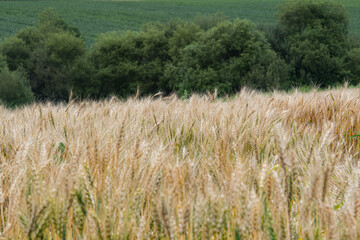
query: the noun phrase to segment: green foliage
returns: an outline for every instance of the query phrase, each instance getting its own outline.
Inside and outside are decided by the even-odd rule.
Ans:
[[[349,51],[347,56],[346,59],[346,66],[349,71],[349,81],[353,84],[355,85],[360,84],[360,48],[354,48]]]
[[[9,67],[7,65],[6,58],[2,55],[0,53],[0,71],[3,69]]]
[[[303,0],[301,1],[290,1],[283,4],[280,8],[280,13],[279,18],[281,26],[283,27],[288,35],[293,36],[306,32],[319,27],[324,30],[332,31],[332,36],[338,41],[344,41],[348,32],[348,18],[346,10],[342,4],[330,1],[322,0]]]
[[[352,138],[356,139],[360,141],[360,132],[356,132],[356,134],[349,137],[349,139],[353,139]]]
[[[225,21],[219,22],[220,17],[207,16],[197,19],[194,23],[177,20],[164,24],[149,24],[144,26],[141,32],[113,32],[101,35],[91,49],[90,60],[95,72],[93,79],[98,87],[98,98],[113,94],[122,97],[135,93],[138,87],[143,94],[151,94],[161,91],[167,93],[175,91],[182,95],[186,93],[211,91],[217,88],[223,93],[233,93],[246,85],[254,88],[267,90],[285,86],[288,70],[286,64],[271,50],[262,34],[256,30],[254,25],[247,21],[237,20],[233,22]]]
[[[179,62],[181,48],[182,49],[195,41],[203,32],[200,27],[200,26],[193,23],[187,23],[183,24],[178,24],[174,29],[174,31],[172,35],[169,40],[169,54],[173,61],[177,62],[178,60]]]
[[[14,36],[5,40],[0,46],[1,53],[6,56],[7,64],[12,71],[21,68],[25,70],[29,78],[32,89],[37,99],[42,100],[50,99],[54,101],[63,101],[68,99],[69,93],[72,89],[76,93],[86,95],[88,92],[84,80],[91,78],[83,73],[87,70],[84,60],[87,50],[85,42],[80,36],[79,31],[65,23],[52,9],[43,12],[39,17],[39,23],[34,27],[30,27],[23,30]]]
[[[86,47],[84,41],[66,32],[61,33],[53,33],[48,35],[44,40],[40,42],[37,48],[35,48],[31,56],[31,65],[28,70],[30,70],[33,89],[39,99],[51,99],[57,101],[67,100],[69,93],[75,86],[77,80],[75,76],[78,69],[78,61],[85,57]]]
[[[21,106],[25,104],[28,104],[34,101],[34,96],[31,90],[29,82],[26,78],[24,73],[19,70],[12,72],[5,68],[0,70],[0,101],[8,107],[14,107]]]
[[[96,72],[94,79],[99,85],[99,96],[106,96],[110,94],[115,94],[123,97],[135,93],[138,87],[144,94],[154,93],[158,91],[164,69],[164,62],[168,60],[168,41],[165,35],[165,30],[155,26],[147,26],[144,31],[138,32],[125,32],[127,33],[115,32],[101,35],[93,46],[91,52],[90,58]]]
[[[66,145],[62,142],[60,142],[57,148],[57,155],[55,155],[54,160],[56,164],[61,164],[63,163],[66,151]]]
[[[233,22],[225,21],[219,22],[221,18],[217,15],[213,17],[206,16],[193,22],[186,22],[179,20],[173,21],[166,24],[149,24],[144,26],[141,32],[114,32],[101,35],[91,49],[90,60],[95,71],[94,80],[98,87],[98,97],[104,97],[112,94],[122,97],[135,93],[138,87],[143,94],[151,94],[161,91],[167,93],[175,91],[181,95],[193,92],[203,92],[216,89],[223,93],[233,93],[244,86],[267,90],[284,87],[287,78],[288,68],[284,62],[271,50],[264,37],[250,22],[237,20]]]
[[[228,21],[223,14],[197,16],[191,21],[176,19],[165,24],[159,22],[146,24],[138,31],[126,31],[110,32],[100,35],[89,51],[78,29],[69,25],[52,9],[47,10],[40,14],[38,23],[34,26],[24,29],[0,43],[0,69],[9,68],[10,72],[21,71],[27,77],[37,100],[67,101],[71,91],[76,98],[102,98],[111,95],[126,97],[139,91],[144,95],[150,95],[160,91],[166,94],[175,92],[185,97],[194,92],[200,93],[217,90],[221,94],[233,94],[245,86],[258,90],[289,89],[294,86],[315,86],[325,87],[337,85],[347,78],[354,84],[360,83],[359,57],[360,41],[351,41],[357,37],[348,38],[348,21],[345,9],[341,4],[328,1],[315,1],[306,0],[287,2],[281,7],[279,15],[280,23],[257,26],[247,20]]]
[[[264,24],[258,26],[258,29],[263,32],[272,49],[282,58],[284,59],[288,59],[289,57],[289,44],[286,38],[286,34],[283,28],[278,24]]]
[[[66,65],[70,64],[74,61],[80,56],[84,55],[86,51],[86,48],[82,40],[66,32],[58,33],[52,34],[47,37],[44,42],[44,46],[47,51],[48,55],[48,62],[55,65],[58,64],[66,64]]]
[[[94,79],[99,86],[98,93],[99,97],[104,97],[110,94],[122,95],[126,95],[130,89],[128,80],[132,78],[131,76],[135,74],[135,69],[131,62],[131,59],[135,53],[135,45],[133,33],[129,33],[122,35],[114,32],[101,35],[100,36],[92,47],[90,56],[90,60],[96,72]]]
[[[192,42],[180,50],[178,56],[173,56],[174,62],[167,65],[165,75],[172,89],[182,94],[186,91],[204,92],[210,90],[218,89],[222,93],[232,93],[247,85],[254,88],[268,90],[268,89],[280,87],[280,81],[285,79],[287,66],[269,47],[264,37],[260,32],[256,30],[254,25],[248,21],[235,20],[234,22],[225,21],[205,32],[193,31]]]
[[[334,85],[342,81],[346,73],[344,70],[344,58],[346,54],[346,48],[345,48],[348,31],[348,19],[345,8],[341,4],[330,1],[315,1],[305,0],[303,1],[295,1],[287,2],[281,7],[279,17],[280,25],[284,32],[288,46],[288,61],[293,69],[292,73],[297,84],[310,84],[314,83],[323,86]]]
[[[28,48],[23,40],[16,37],[12,37],[5,39],[0,45],[0,53],[4,56],[6,57],[7,64],[10,70],[12,71],[17,69],[20,67],[26,67],[27,65],[27,60],[29,59],[30,53],[30,49]]]

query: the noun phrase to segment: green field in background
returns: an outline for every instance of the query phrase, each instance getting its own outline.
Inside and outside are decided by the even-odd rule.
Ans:
[[[256,23],[264,24],[269,23],[274,23],[276,20],[276,13],[278,5],[282,3],[282,0],[220,0],[216,1],[202,0],[144,0],[140,1],[92,0],[75,0],[70,1],[66,0],[49,1],[0,1],[0,39],[13,34],[25,27],[36,23],[38,14],[47,8],[55,8],[59,15],[72,25],[77,26],[85,37],[88,43],[93,42],[96,37],[101,33],[116,30],[138,30],[144,23],[157,21],[164,22],[174,18],[189,19],[197,15],[211,14],[220,12],[227,16],[231,19],[236,18],[249,19]],[[360,0],[342,0],[341,2],[347,7],[350,17],[350,32],[355,35],[360,35]]]

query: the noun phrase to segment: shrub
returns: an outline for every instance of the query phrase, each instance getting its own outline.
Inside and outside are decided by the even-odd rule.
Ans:
[[[279,14],[280,26],[284,32],[289,46],[289,57],[287,60],[293,69],[294,80],[299,84],[317,84],[323,87],[336,84],[342,81],[346,72],[344,67],[344,59],[346,55],[346,42],[348,31],[348,19],[345,8],[341,4],[330,1],[315,1],[305,0],[303,1],[289,1],[282,6]]]
[[[197,39],[203,32],[199,26],[195,24],[191,23],[184,23],[186,24],[176,26],[176,27],[172,35],[169,39],[169,54],[172,60],[172,61],[176,62],[180,60],[180,54],[182,49],[189,45],[197,40]]]
[[[256,30],[254,25],[248,21],[235,20],[234,22],[225,21],[206,32],[198,32],[195,41],[181,49],[179,56],[179,60],[167,65],[165,75],[170,85],[174,91],[178,91],[181,94],[185,92],[202,92],[217,89],[223,93],[233,93],[247,84],[254,88],[268,90],[268,89],[281,87],[280,82],[286,79],[286,65],[270,48],[264,37],[260,32]],[[269,63],[275,62],[278,66]]]
[[[80,59],[85,57],[86,49],[85,41],[66,32],[61,33],[53,33],[48,35],[33,51],[31,57],[31,65],[29,69],[31,76],[33,90],[37,93],[37,99],[51,99],[55,101],[60,101],[67,100],[69,95],[70,90],[74,89],[77,80],[75,77],[77,69],[73,66],[78,66],[78,62]]]
[[[346,66],[349,71],[349,79],[352,84],[357,85],[355,84],[360,84],[360,48],[352,48],[348,53],[346,60]]]
[[[179,90],[179,87],[174,87],[174,75],[178,78],[184,79],[180,85],[187,85],[196,84],[195,89],[200,91],[217,86],[219,74],[217,70],[205,72],[199,72],[195,69],[187,68],[188,73],[180,72],[176,66],[181,66],[183,59],[182,53],[184,49],[196,41],[204,32],[209,31],[223,21],[224,17],[221,15],[199,17],[198,15],[192,22],[187,22],[180,20],[173,20],[166,24],[155,23],[145,25],[140,32],[116,32],[104,34],[100,36],[92,47],[91,54],[91,61],[96,73],[94,78],[99,88],[99,97],[111,94],[124,97],[135,93],[138,87],[143,94],[151,94],[160,91],[167,93]],[[193,82],[193,78],[188,78],[189,75],[199,77],[198,82]],[[226,89],[231,91],[231,85],[227,84]],[[188,80],[190,84],[185,84]],[[200,86],[209,86],[204,88]]]
[[[14,36],[5,40],[0,46],[1,53],[5,56],[10,70],[13,71],[20,68],[24,69],[29,79],[33,92],[38,100],[44,100],[49,99],[55,101],[63,101],[68,99],[69,91],[74,89],[76,94],[84,94],[88,93],[87,88],[83,89],[83,87],[89,85],[84,83],[85,79],[89,82],[91,70],[86,77],[84,69],[88,70],[86,60],[86,54],[87,50],[86,45],[77,28],[71,27],[51,9],[43,12],[39,17],[39,23],[34,27],[30,27],[23,30]]]
[[[9,107],[14,107],[21,106],[25,104],[28,104],[34,101],[34,96],[31,89],[29,82],[24,73],[19,70],[12,72],[6,68],[0,70],[0,102]]]
[[[169,59],[168,52],[168,41],[165,35],[165,31],[156,27],[149,27],[141,32],[114,32],[101,35],[93,46],[91,52],[90,58],[96,72],[95,79],[99,86],[99,95],[106,96],[110,94],[114,94],[123,97],[136,92],[136,88],[140,88],[141,92],[145,94],[155,93],[160,90],[160,83],[162,79],[165,63]]]
[[[12,71],[22,67],[26,68],[28,64],[28,60],[30,56],[31,53],[25,42],[21,39],[17,37],[9,37],[4,40],[0,45],[0,53],[4,56],[6,57],[7,64],[10,70]]]
[[[263,32],[268,42],[270,43],[271,47],[282,59],[287,60],[289,57],[289,44],[286,38],[286,34],[284,29],[278,24],[263,24],[265,25],[260,25],[259,24],[258,29]]]
[[[94,78],[99,87],[98,92],[99,96],[104,97],[113,94],[123,96],[129,93],[130,89],[129,85],[135,75],[136,69],[131,60],[134,58],[136,46],[134,33],[122,34],[114,32],[100,35],[92,47],[90,55],[90,60],[96,72]]]
[[[6,68],[7,68],[6,58],[4,56],[0,54],[0,70]]]

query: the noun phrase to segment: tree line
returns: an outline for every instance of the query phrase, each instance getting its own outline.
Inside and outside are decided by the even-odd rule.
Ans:
[[[278,23],[274,25],[256,25],[250,21],[237,19],[229,22],[224,15],[199,16],[190,21],[177,19],[166,23],[151,23],[144,25],[140,31],[112,32],[101,34],[89,49],[78,28],[69,25],[52,10],[46,10],[40,16],[36,25],[22,30],[13,36],[6,38],[0,42],[0,102],[10,107],[18,106],[36,101],[67,101],[70,92],[79,99],[101,99],[113,95],[123,98],[135,94],[139,89],[142,95],[150,95],[160,91],[165,94],[176,93],[181,96],[186,96],[194,92],[199,93],[216,90],[223,95],[234,94],[245,86],[262,91],[287,90],[296,87],[315,85],[321,87],[333,86],[347,81],[354,85],[360,84],[360,40],[355,36],[349,36],[347,11],[342,4],[330,1],[317,1],[305,0],[284,3],[278,10]]]

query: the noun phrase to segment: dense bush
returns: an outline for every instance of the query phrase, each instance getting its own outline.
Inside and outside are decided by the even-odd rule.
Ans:
[[[84,81],[88,81],[89,84],[90,75],[79,74],[86,67],[78,63],[83,63],[86,56],[87,48],[77,29],[68,25],[52,10],[46,10],[39,18],[39,23],[34,27],[30,27],[21,31],[14,36],[5,40],[0,46],[0,51],[6,58],[10,70],[14,70],[23,68],[27,74],[33,91],[38,100],[50,99],[54,101],[60,101],[67,100],[70,91],[73,90],[77,93],[87,94],[80,86],[84,87]]]
[[[6,58],[2,55],[0,53],[0,69],[3,69],[7,67],[7,65]]]
[[[345,8],[339,3],[328,1],[315,1],[306,0],[302,1],[290,1],[286,3],[281,7],[279,15],[280,25],[287,43],[283,46],[288,47],[287,60],[292,68],[292,75],[293,79],[298,85],[315,83],[321,86],[325,86],[334,85],[342,81],[346,73],[344,62],[346,54],[346,42],[348,34],[348,19]],[[278,51],[282,52],[284,49],[280,44]]]
[[[0,68],[4,72],[2,89],[11,79],[15,79],[14,86],[22,82],[24,87],[28,85],[23,81],[26,77],[37,100],[67,101],[70,92],[80,99],[89,97],[98,99],[112,95],[123,97],[134,94],[138,88],[143,95],[153,94],[161,91],[166,94],[173,92],[184,95],[194,92],[218,91],[223,94],[232,94],[246,86],[259,90],[288,89],[294,86],[308,86],[315,85],[325,87],[338,84],[347,79],[353,84],[360,84],[360,41],[358,36],[348,36],[348,19],[345,9],[341,4],[330,1],[316,1],[305,0],[286,2],[279,10],[279,24],[256,26],[250,22],[241,20],[228,21],[225,16],[218,14],[211,16],[198,16],[190,21],[176,19],[164,24],[160,23],[151,23],[144,25],[140,31],[112,32],[100,35],[94,44],[88,49],[78,29],[69,25],[52,10],[47,10],[39,16],[39,22],[0,42]],[[7,96],[14,90],[7,90]]]
[[[349,75],[347,80],[349,80],[349,82],[355,85],[356,85],[360,84],[360,48],[354,48],[349,51],[349,52],[346,59],[346,66],[349,71]]]
[[[289,42],[287,41],[287,37],[284,29],[278,24],[266,24],[262,25],[258,25],[258,29],[263,32],[272,49],[283,59],[289,62]]]
[[[9,37],[4,40],[0,45],[1,54],[6,57],[7,64],[10,70],[15,70],[19,68],[20,67],[27,67],[27,65],[30,55],[30,49],[28,48],[26,43],[21,39],[17,37]]]
[[[111,93],[122,97],[130,94],[134,94],[138,88],[145,94],[155,93],[159,88],[159,83],[162,79],[165,62],[168,58],[167,39],[165,36],[165,31],[154,28],[150,28],[142,32],[110,33],[104,34],[99,37],[91,49],[90,61],[95,71],[94,81],[99,87],[98,92],[99,96],[107,96]]]
[[[210,16],[207,22],[205,17],[200,24],[178,21],[163,25],[159,24],[147,25],[139,32],[114,32],[101,35],[91,49],[91,63],[95,70],[94,81],[98,84],[100,96],[106,96],[110,94],[125,96],[130,93],[134,94],[138,88],[145,94],[155,93],[160,90],[167,93],[172,91],[181,94],[194,91],[201,92],[217,89],[224,93],[232,93],[246,85],[254,88],[267,90],[284,86],[287,78],[287,65],[270,48],[262,34],[250,22],[237,20],[233,22],[223,21],[210,28],[208,24],[214,21]]]
[[[254,25],[247,21],[236,20],[233,22],[225,21],[205,32],[198,31],[194,30],[192,37],[194,41],[181,48],[180,52],[174,57],[175,61],[167,65],[165,74],[168,81],[173,90],[180,93],[196,91],[201,92],[217,89],[223,93],[232,93],[244,86],[249,86],[254,88],[268,90],[281,87],[282,82],[286,81],[287,69],[286,65],[270,48],[263,35],[257,30]]]
[[[7,65],[6,60],[4,56],[0,54],[0,104],[9,107],[15,107],[30,103],[34,101],[34,96],[31,90],[29,82],[24,73],[20,70],[14,71],[10,71]]]
[[[86,46],[83,40],[66,32],[61,33],[52,33],[47,36],[31,54],[29,68],[28,67],[33,90],[39,99],[51,99],[56,101],[67,100],[70,91],[76,89],[77,83],[83,81],[83,79],[77,79],[77,74],[82,66],[78,64],[85,57],[86,51]],[[86,76],[88,79],[90,76]]]
[[[24,73],[19,70],[12,72],[6,68],[2,68],[0,71],[0,102],[5,105],[9,107],[13,107],[20,106],[30,103],[34,101],[34,96],[31,89],[29,82]]]

